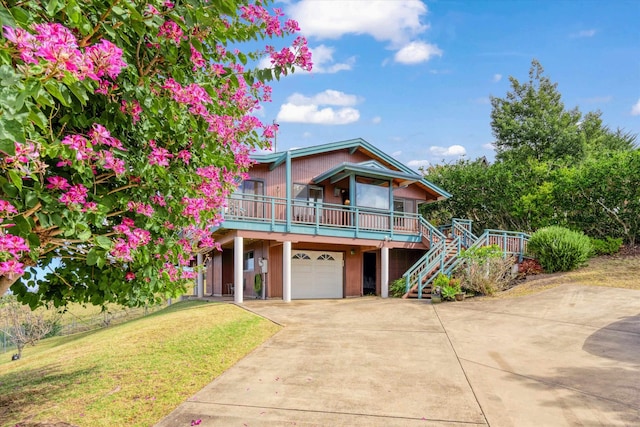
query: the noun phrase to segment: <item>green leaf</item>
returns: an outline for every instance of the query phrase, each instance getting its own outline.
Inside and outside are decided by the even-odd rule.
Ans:
[[[86,259],[87,265],[91,266],[96,265],[99,259],[100,258],[96,249],[92,248],[87,254],[87,258]]]
[[[45,83],[45,87],[46,91],[59,100],[64,106],[69,107],[73,104],[67,87],[62,84],[55,81],[50,80]]]
[[[27,238],[30,247],[35,248],[41,247],[40,246],[41,242],[37,234],[33,233],[30,233]]]
[[[15,142],[25,143],[25,136],[23,124],[17,120],[9,119],[0,116],[0,149],[5,152],[11,155],[15,154],[14,147]]]
[[[32,191],[28,191],[25,196],[25,206],[29,209],[33,208],[38,202],[38,196],[36,192]]]
[[[94,237],[97,245],[106,250],[110,250],[112,246],[112,241],[108,237],[99,235]]]
[[[22,190],[22,179],[18,174],[18,173],[13,170],[9,170],[8,172],[10,179],[14,185],[18,190]]]
[[[75,82],[75,83],[68,86],[68,87],[75,96],[81,103],[83,106],[86,105],[87,101],[89,100],[86,89],[83,86],[81,82]]]
[[[49,2],[46,9],[48,15],[52,17],[54,16],[58,9],[59,5],[58,0],[49,0]]]
[[[83,241],[89,240],[91,238],[92,234],[90,230],[85,230],[78,233],[77,238]]]
[[[12,218],[12,222],[16,225],[8,230],[14,230],[18,233],[11,233],[23,236],[27,236],[31,231],[32,227],[28,220],[21,215],[19,215]]]
[[[43,130],[47,130],[48,128],[48,121],[46,117],[41,111],[37,110],[31,110],[29,114],[29,120],[41,129]]]

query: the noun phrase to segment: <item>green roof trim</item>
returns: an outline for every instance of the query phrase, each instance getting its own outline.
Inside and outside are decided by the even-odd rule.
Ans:
[[[378,178],[394,178],[401,179],[405,181],[416,182],[421,180],[420,175],[414,173],[410,174],[392,170],[386,168],[372,167],[371,166],[345,162],[319,175],[312,180],[316,183],[319,183],[336,175],[346,172],[349,174],[356,173],[362,176],[366,176]]]
[[[426,180],[409,167],[387,154],[368,142],[361,138],[347,140],[334,142],[313,146],[291,149],[287,151],[264,154],[255,154],[250,157],[259,163],[270,164],[271,171],[285,162],[287,153],[290,153],[291,159],[319,154],[344,149],[349,149],[353,153],[359,148],[369,152],[375,157],[391,165],[405,174],[410,175],[419,182],[444,198],[450,198],[451,194],[432,183]],[[368,172],[371,168],[365,168]]]

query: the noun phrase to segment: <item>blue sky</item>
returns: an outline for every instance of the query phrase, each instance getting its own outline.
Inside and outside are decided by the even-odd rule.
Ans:
[[[314,54],[314,69],[311,73],[297,72],[273,84],[273,102],[264,105],[260,114],[263,121],[276,121],[280,127],[277,139],[277,151],[361,137],[414,168],[465,158],[493,157],[489,96],[504,97],[510,86],[509,75],[526,82],[532,58],[541,61],[547,76],[557,83],[566,108],[578,107],[582,112],[601,110],[606,125],[640,134],[640,1],[532,1],[516,0],[512,1],[328,0],[294,0],[274,3],[298,22]]]

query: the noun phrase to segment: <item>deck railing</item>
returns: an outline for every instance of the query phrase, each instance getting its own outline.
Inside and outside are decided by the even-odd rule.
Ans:
[[[421,216],[414,213],[394,212],[358,207],[294,199],[291,201],[290,212],[291,224],[369,231],[386,232],[391,237],[396,234],[420,235],[422,227]],[[286,198],[245,194],[235,194],[228,198],[224,213],[225,220],[256,222],[276,224],[286,224],[289,211]]]

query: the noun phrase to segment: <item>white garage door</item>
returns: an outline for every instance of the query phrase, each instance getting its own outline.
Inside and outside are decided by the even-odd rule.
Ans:
[[[343,298],[343,254],[339,252],[313,251],[302,250],[292,250],[291,271],[292,275],[291,288],[291,299],[332,298]]]

